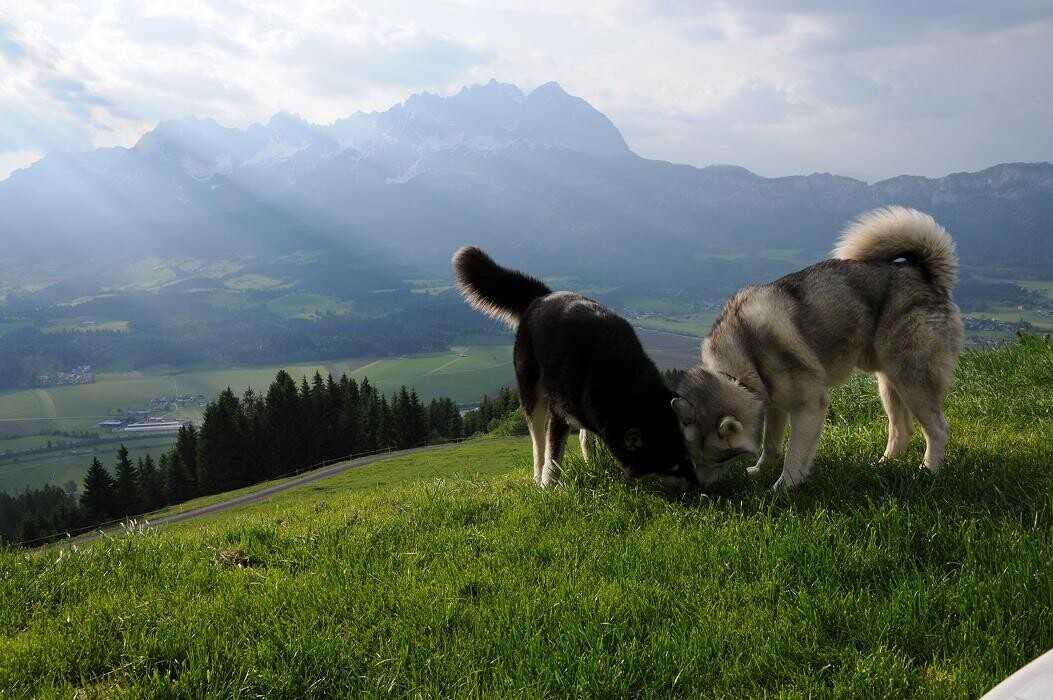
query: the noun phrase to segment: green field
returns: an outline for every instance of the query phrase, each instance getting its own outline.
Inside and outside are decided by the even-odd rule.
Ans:
[[[57,318],[49,321],[41,330],[45,333],[52,333],[71,330],[84,332],[108,330],[111,331],[124,332],[128,332],[128,321],[119,321],[115,320],[109,321],[96,322],[90,325],[86,325],[84,321],[94,321],[94,319],[78,318],[59,319]]]
[[[0,393],[0,439],[0,451],[37,447],[58,439],[51,431],[98,431],[98,422],[130,408],[148,406],[152,398],[179,394],[204,395],[210,401],[229,385],[239,395],[249,388],[265,392],[279,369],[286,369],[297,382],[317,372],[337,378],[344,373],[359,380],[367,378],[385,394],[393,394],[403,385],[414,388],[425,403],[436,396],[448,396],[458,403],[471,403],[513,381],[510,341],[504,338],[470,338],[449,351],[408,357],[344,359],[315,363],[278,365],[258,367],[156,369],[144,372],[99,373],[94,384],[42,388]],[[79,469],[78,484],[92,456],[62,454],[57,450],[49,455],[33,455],[12,466],[0,457],[0,490],[13,492],[50,483],[62,483]],[[167,416],[175,419],[200,420],[202,409],[193,403]]]
[[[80,488],[93,458],[96,457],[113,473],[117,449],[121,443],[126,444],[133,462],[150,453],[156,463],[160,456],[175,444],[175,434],[146,436],[113,436],[117,439],[99,444],[84,444],[68,449],[19,457],[15,459],[0,457],[0,490],[13,494],[21,491],[27,486],[35,488],[48,484],[60,486],[71,480]],[[5,443],[0,441],[0,450],[6,449]],[[109,440],[109,434],[102,434]]]
[[[586,466],[568,449],[563,485],[543,492],[531,482],[527,439],[470,443],[457,449],[370,465],[231,513],[158,530],[136,530],[82,547],[0,554],[0,690],[13,697],[336,697],[387,696],[457,697],[976,698],[1053,643],[1053,349],[1031,338],[1025,345],[963,355],[948,407],[952,430],[946,466],[936,477],[917,469],[923,447],[917,435],[906,460],[878,463],[886,427],[872,378],[860,375],[836,393],[814,473],[805,487],[791,493],[771,493],[772,472],[754,483],[741,472],[705,493],[685,496],[652,484],[625,482],[605,456]]]
[[[484,395],[514,381],[511,345],[466,345],[452,347],[450,352],[382,359],[358,368],[350,376],[357,378],[367,377],[385,393],[391,393],[403,385],[412,386],[425,401],[434,396],[448,396],[460,403],[479,401]]]
[[[327,313],[338,314],[345,314],[353,312],[353,302],[342,301],[334,297],[317,294],[294,292],[269,301],[265,305],[268,311],[284,318],[313,320]]]
[[[676,334],[702,338],[708,335],[717,317],[717,312],[700,312],[682,316],[666,317],[635,317],[631,320],[634,326]]]
[[[977,312],[972,315],[984,318],[993,318],[1002,321],[1010,322],[1025,321],[1030,322],[1036,331],[1046,332],[1053,331],[1053,317],[1043,316],[1034,310],[1003,306],[996,306],[990,311]]]

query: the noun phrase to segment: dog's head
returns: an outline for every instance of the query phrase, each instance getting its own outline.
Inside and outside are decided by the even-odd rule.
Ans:
[[[718,373],[696,366],[687,372],[678,388],[679,396],[671,400],[671,406],[678,419],[683,443],[691,459],[698,482],[705,484],[714,482],[726,476],[732,463],[747,456],[756,456],[759,450],[763,425],[763,405],[759,398],[740,384]]]
[[[693,485],[698,484],[681,435],[677,419],[670,402],[676,396],[675,392],[662,388],[637,401],[630,411],[609,426],[605,439],[609,449],[625,473],[630,477],[655,476],[682,479]]]

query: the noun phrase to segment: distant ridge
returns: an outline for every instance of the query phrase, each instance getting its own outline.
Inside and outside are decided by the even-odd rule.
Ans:
[[[0,224],[12,255],[51,260],[111,259],[148,254],[178,254],[202,257],[305,249],[368,250],[374,265],[400,264],[441,274],[452,251],[468,242],[482,245],[503,259],[553,274],[581,274],[583,266],[594,279],[618,283],[659,281],[688,288],[701,282],[699,266],[715,254],[773,249],[825,254],[846,222],[875,205],[901,204],[929,212],[954,235],[963,262],[1050,269],[1053,264],[1053,164],[1006,162],[981,171],[930,178],[904,175],[872,184],[826,173],[765,179],[733,164],[699,168],[640,158],[629,149],[614,123],[586,102],[550,81],[529,92],[493,81],[447,96],[419,93],[383,112],[357,113],[328,125],[310,124],[297,115],[282,113],[241,130],[193,117],[161,123],[130,148],[106,148],[84,153],[55,153],[0,183]],[[715,263],[705,277],[721,274]]]

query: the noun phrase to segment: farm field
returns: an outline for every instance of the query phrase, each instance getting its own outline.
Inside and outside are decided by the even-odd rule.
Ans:
[[[1004,306],[996,306],[993,310],[976,312],[969,314],[976,317],[985,318],[993,318],[997,320],[1008,322],[1026,321],[1031,323],[1036,331],[1046,332],[1053,331],[1053,317],[1043,315],[1034,310],[1026,309],[1020,309]]]
[[[457,402],[470,403],[512,381],[511,348],[509,344],[486,344],[475,338],[476,343],[457,346],[448,352],[408,357],[344,359],[315,363],[304,363],[258,367],[156,369],[144,372],[98,373],[94,384],[29,389],[0,394],[0,434],[13,440],[0,440],[0,490],[14,491],[51,483],[62,484],[70,477],[79,482],[90,461],[91,452],[70,456],[59,451],[22,457],[16,466],[2,456],[5,450],[33,449],[64,438],[53,436],[52,431],[99,431],[97,423],[117,414],[117,410],[147,406],[154,397],[182,394],[203,395],[210,401],[228,386],[241,395],[248,387],[265,392],[279,369],[286,369],[298,383],[303,376],[309,379],[317,372],[338,377],[344,373],[358,380],[366,378],[388,395],[403,386],[414,387],[424,402],[435,396],[450,396]],[[198,420],[202,412],[196,403],[166,415],[172,419]],[[130,449],[139,439],[128,441]]]
[[[79,445],[72,448],[22,456],[15,459],[0,456],[0,490],[15,494],[27,487],[36,488],[46,485],[64,486],[67,481],[73,481],[80,489],[93,457],[97,457],[112,473],[119,445],[123,442],[129,450],[129,455],[133,462],[150,453],[155,461],[175,443],[175,434],[162,435],[117,437],[111,441],[108,434],[103,434],[107,442]],[[6,449],[5,443],[0,441],[0,450]]]
[[[633,325],[642,328],[680,335],[689,336],[700,339],[708,335],[717,317],[717,312],[702,312],[683,316],[661,317],[656,316],[646,317],[634,317],[632,321]]]

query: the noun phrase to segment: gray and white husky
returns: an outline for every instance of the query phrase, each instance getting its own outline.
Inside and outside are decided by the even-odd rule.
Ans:
[[[783,440],[788,420],[792,426],[781,475],[775,487],[801,484],[810,473],[830,400],[829,389],[846,382],[855,368],[876,373],[880,397],[890,423],[884,459],[902,456],[908,447],[917,417],[927,442],[923,465],[936,473],[943,458],[949,430],[943,407],[963,341],[963,325],[950,293],[958,273],[955,246],[948,233],[927,214],[902,207],[887,207],[867,212],[847,227],[829,259],[762,286],[745,287],[727,301],[701,349],[701,361],[684,376],[673,404],[699,480],[706,483],[723,477],[730,461],[744,454],[757,454],[764,425],[763,448],[751,474],[783,458]]]
[[[677,394],[666,387],[655,364],[645,353],[630,324],[605,306],[573,292],[553,292],[541,280],[499,266],[477,246],[458,249],[452,260],[456,282],[469,305],[516,328],[514,362],[520,401],[532,439],[535,482],[546,488],[559,480],[563,452],[571,425],[581,430],[581,449],[587,460],[587,431],[601,437],[628,476],[656,474],[694,483],[694,474],[671,403]]]

